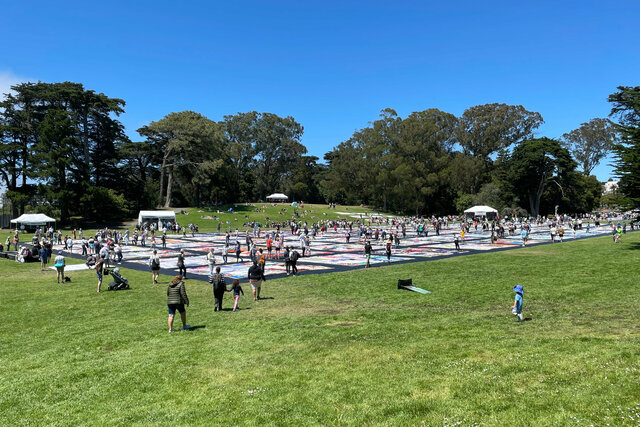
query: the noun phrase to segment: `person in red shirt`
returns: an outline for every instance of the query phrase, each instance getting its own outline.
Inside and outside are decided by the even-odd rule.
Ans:
[[[266,242],[267,251],[267,255],[270,259],[272,257],[271,252],[272,254],[272,246],[273,242],[270,236],[269,236]]]

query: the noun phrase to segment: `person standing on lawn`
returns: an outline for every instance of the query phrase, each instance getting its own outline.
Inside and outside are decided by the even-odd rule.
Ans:
[[[154,250],[152,255],[150,256],[149,261],[149,267],[151,268],[152,274],[152,278],[153,284],[157,284],[158,282],[159,273],[160,269],[160,258],[157,254],[157,250]],[[102,260],[102,255],[101,258]]]
[[[523,300],[523,285],[516,285],[512,290],[516,293],[515,296],[514,304],[512,307],[512,313],[517,316],[517,321],[520,322],[523,320],[522,312]]]
[[[97,293],[100,293],[103,277],[103,271],[104,261],[106,260],[101,255],[95,264],[96,275],[98,280],[97,285]]]
[[[65,261],[65,257],[61,254],[64,252],[60,251],[59,250],[58,255],[54,260],[54,265],[57,271],[57,283],[64,283],[64,270],[66,262]]]
[[[44,245],[42,245],[39,250],[38,252],[41,263],[41,271],[45,271],[46,269],[47,264],[48,260],[48,253]]]
[[[181,275],[176,275],[167,289],[167,302],[169,314],[168,319],[169,333],[174,332],[173,327],[173,323],[176,309],[180,314],[183,327],[183,331],[190,328],[186,321],[186,314],[185,305],[189,307],[189,300],[186,292],[186,288]]]

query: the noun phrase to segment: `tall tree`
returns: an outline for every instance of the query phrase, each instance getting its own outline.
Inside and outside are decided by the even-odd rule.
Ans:
[[[255,172],[256,178],[256,196],[264,200],[268,193],[277,190],[283,186],[286,176],[299,157],[307,152],[306,148],[300,142],[303,132],[303,127],[291,116],[283,118],[271,113],[263,113],[258,115],[255,126],[254,139],[254,150],[256,154]]]
[[[459,119],[456,134],[457,140],[466,153],[479,157],[488,163],[490,155],[500,150],[531,137],[534,130],[544,122],[540,113],[528,111],[522,106],[493,103],[475,106],[467,109]]]
[[[579,128],[563,135],[563,144],[572,154],[582,168],[583,174],[588,175],[611,150],[616,140],[616,131],[612,122],[608,119],[596,118],[582,124]]]
[[[621,136],[620,142],[614,146],[615,159],[615,172],[620,176],[619,191],[628,197],[635,206],[640,206],[640,86],[633,87],[619,86],[617,92],[609,96],[609,101],[613,104],[611,115],[618,118],[619,122],[617,126]]]
[[[502,184],[507,187],[505,192],[511,192],[518,196],[522,207],[528,207],[530,213],[535,217],[541,212],[541,200],[546,188],[551,185],[556,186],[560,191],[561,197],[566,197],[566,191],[571,186],[576,166],[575,162],[566,148],[562,147],[559,141],[546,138],[526,140],[516,146],[508,159],[504,160],[502,164],[506,171]]]
[[[203,178],[203,174],[211,175],[223,164],[220,160],[222,153],[222,134],[218,124],[198,113],[191,111],[185,111],[177,113],[171,113],[160,120],[138,129],[139,133],[147,138],[154,150],[162,153],[160,177],[160,189],[159,199],[161,204],[164,196],[164,207],[172,206],[174,179],[184,177],[181,184],[192,183],[191,190],[195,196],[193,201],[198,201]],[[182,190],[187,189],[184,184]]]

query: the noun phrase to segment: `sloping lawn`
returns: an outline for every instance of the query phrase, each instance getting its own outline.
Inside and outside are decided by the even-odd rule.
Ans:
[[[57,286],[54,272],[40,272],[39,265],[0,261],[0,299],[4,308],[0,325],[0,417],[5,424],[60,425],[96,424],[227,425],[414,425],[549,425],[553,424],[638,425],[640,413],[640,287],[638,283],[640,233],[625,234],[623,244],[615,244],[607,237],[420,263],[322,275],[308,275],[265,282],[263,300],[253,303],[246,283],[240,311],[215,313],[209,284],[188,280],[188,321],[196,330],[167,334],[166,275],[160,285],[151,285],[151,273],[124,270],[133,290],[96,294],[94,272],[71,272],[72,283]],[[509,311],[513,298],[512,286],[523,283],[525,322],[517,323]],[[396,289],[397,279],[411,277],[416,285],[432,291],[428,296]],[[232,298],[226,294],[225,307],[230,308]]]

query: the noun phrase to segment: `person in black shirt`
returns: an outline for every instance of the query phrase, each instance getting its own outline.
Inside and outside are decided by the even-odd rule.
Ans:
[[[370,261],[372,248],[371,244],[369,240],[367,240],[364,246],[364,254],[366,259],[366,263],[365,268],[371,267],[370,266]]]

